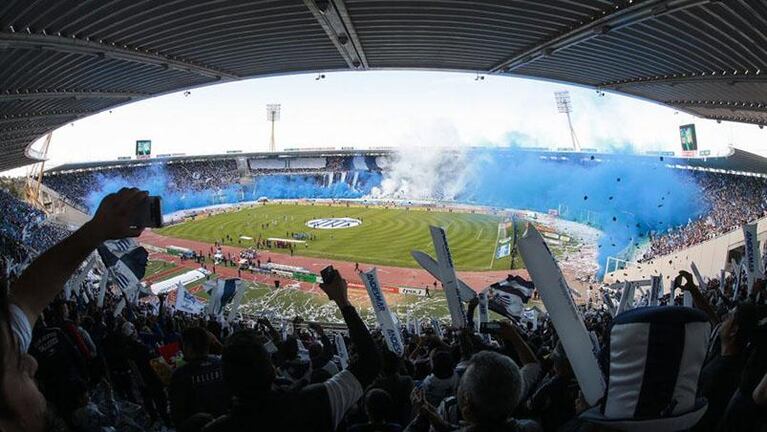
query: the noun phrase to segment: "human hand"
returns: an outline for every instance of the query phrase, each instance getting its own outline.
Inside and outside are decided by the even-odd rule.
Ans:
[[[692,276],[688,271],[681,270],[674,280],[674,286],[679,288],[684,291],[688,291],[696,287],[693,281]]]
[[[140,207],[148,197],[148,192],[133,188],[123,188],[119,192],[107,195],[101,202],[94,216],[86,225],[94,238],[100,242],[129,237],[138,237],[142,232],[144,227],[136,227],[135,222],[137,213]]]
[[[423,405],[425,401],[423,391],[421,388],[415,387],[411,392],[410,396],[410,400],[412,405],[416,410],[420,410]]]
[[[738,331],[738,325],[735,319],[735,313],[733,312],[723,321],[719,333],[721,345],[720,349],[722,355],[732,355],[738,352],[736,339]]]
[[[575,409],[576,415],[578,415],[589,408],[589,406],[585,401],[583,394],[579,390],[578,395],[578,396],[575,402]]]
[[[334,277],[330,283],[320,283],[320,288],[325,292],[329,299],[335,302],[340,307],[350,306],[348,298],[348,288],[346,280],[341,277],[340,273],[336,269],[336,277]]]

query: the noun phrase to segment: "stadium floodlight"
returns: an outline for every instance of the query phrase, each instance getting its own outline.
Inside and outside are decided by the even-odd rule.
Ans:
[[[576,151],[580,151],[580,145],[578,140],[572,123],[570,114],[572,111],[572,105],[570,96],[568,91],[558,91],[554,93],[558,112],[566,114],[570,131],[573,148]]]
[[[275,122],[280,119],[281,104],[266,104],[267,117],[267,121],[271,121],[271,136],[269,150],[271,152],[276,152],[275,135]]]

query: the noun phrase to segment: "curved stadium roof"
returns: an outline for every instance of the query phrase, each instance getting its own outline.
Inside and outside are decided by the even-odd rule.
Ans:
[[[35,162],[24,153],[28,146],[45,133],[71,121],[131,101],[181,89],[252,77],[314,71],[402,69],[460,70],[563,81],[648,99],[706,118],[767,125],[767,2],[760,0],[488,0],[480,1],[450,0],[97,0],[6,0],[0,3],[0,171]]]

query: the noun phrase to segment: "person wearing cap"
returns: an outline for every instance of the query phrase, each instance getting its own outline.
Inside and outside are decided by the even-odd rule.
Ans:
[[[581,413],[580,420],[607,428],[624,431],[638,431],[669,432],[686,430],[697,424],[703,416],[708,406],[707,400],[697,394],[700,374],[705,359],[710,331],[710,323],[707,315],[696,309],[674,306],[632,308],[616,316],[611,329],[608,346],[609,363],[606,392],[599,404]]]

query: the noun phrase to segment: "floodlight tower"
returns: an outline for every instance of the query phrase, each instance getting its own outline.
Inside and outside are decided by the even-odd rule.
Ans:
[[[576,151],[580,151],[580,145],[578,140],[572,123],[570,114],[572,111],[572,105],[570,96],[568,91],[559,91],[555,93],[555,98],[558,112],[566,114],[570,131],[573,148]]]
[[[280,119],[281,104],[266,104],[267,117],[267,121],[271,121],[271,136],[269,148],[270,152],[276,152],[275,137],[275,122]]]

